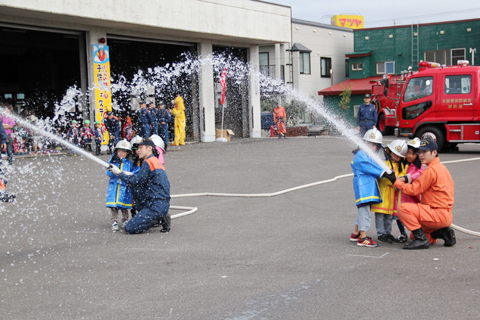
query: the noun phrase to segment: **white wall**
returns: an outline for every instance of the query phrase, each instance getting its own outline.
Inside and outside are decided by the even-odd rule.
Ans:
[[[353,51],[353,32],[345,28],[330,28],[329,24],[323,27],[319,24],[313,23],[310,25],[306,23],[292,23],[292,43],[299,43],[313,51],[310,53],[311,65],[311,75],[300,74],[298,88],[302,91],[318,98],[318,91],[331,86],[331,78],[321,78],[321,66],[320,61],[321,57],[332,58],[333,80],[333,84],[339,83],[345,80],[345,54]]]
[[[238,41],[257,44],[272,42],[289,42],[291,33],[290,14],[290,7],[257,1],[241,0],[203,0],[199,1],[189,0],[152,0],[148,1],[126,0],[104,0],[100,1],[90,0],[75,1],[57,0],[1,0],[0,5],[0,14],[7,15],[95,26],[164,33],[177,36],[232,41]]]

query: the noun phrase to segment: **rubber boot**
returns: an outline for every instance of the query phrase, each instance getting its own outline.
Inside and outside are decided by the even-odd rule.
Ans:
[[[170,231],[171,227],[171,218],[170,214],[167,213],[164,217],[161,218],[162,226],[163,226],[162,230],[159,231],[162,233],[168,233]]]
[[[431,233],[431,237],[434,239],[439,239],[439,238],[444,240],[444,246],[449,247],[450,247],[456,244],[456,239],[455,235],[454,230],[449,227],[445,227],[445,228],[440,229]]]
[[[417,229],[412,231],[414,238],[413,242],[410,244],[403,247],[403,249],[428,249],[430,244],[429,245],[429,241],[425,235],[425,234],[422,228]]]
[[[10,194],[5,191],[1,192],[0,193],[0,202],[14,202],[16,197],[16,195],[14,194]]]

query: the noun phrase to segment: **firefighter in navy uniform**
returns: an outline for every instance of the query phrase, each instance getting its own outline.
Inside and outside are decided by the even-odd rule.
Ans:
[[[160,221],[163,226],[161,232],[165,233],[170,231],[171,216],[168,213],[169,209],[170,193],[170,185],[164,168],[160,161],[158,160],[154,142],[150,139],[144,139],[138,143],[137,154],[142,162],[139,173],[133,174],[129,172],[122,171],[113,164],[107,169],[116,175],[132,189],[132,193],[135,203],[135,207],[138,212],[125,226],[125,232],[131,234],[136,234],[144,232],[153,226],[153,222]]]
[[[107,117],[104,121],[105,126],[108,132],[109,136],[108,150],[108,154],[112,154],[112,150],[113,146],[117,144],[119,141],[119,137],[121,128],[120,123],[117,117],[113,116],[113,112],[112,111],[108,111],[107,113]]]
[[[375,105],[371,103],[371,94],[365,94],[364,100],[364,104],[361,105],[358,112],[357,121],[357,130],[359,130],[362,137],[364,136],[365,132],[371,129],[376,128],[376,124],[378,119],[377,111]]]

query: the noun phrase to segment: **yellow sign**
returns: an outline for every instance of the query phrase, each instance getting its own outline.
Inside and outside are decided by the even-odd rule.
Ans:
[[[110,82],[110,73],[109,50],[109,46],[99,45],[93,45],[94,68],[95,88],[94,90],[95,94],[96,107],[95,114],[95,120],[101,122],[102,124],[104,135],[104,140],[101,144],[108,144],[109,137],[103,122],[107,111],[112,111],[112,104]]]
[[[355,15],[336,15],[331,18],[331,25],[342,27],[344,27],[354,29],[363,29],[364,27],[364,18],[363,16]]]

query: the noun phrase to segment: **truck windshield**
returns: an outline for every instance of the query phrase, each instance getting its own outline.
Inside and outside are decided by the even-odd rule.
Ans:
[[[433,77],[419,77],[417,78],[411,78],[408,82],[404,95],[403,100],[404,102],[408,102],[426,97],[431,95],[433,91]]]

